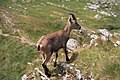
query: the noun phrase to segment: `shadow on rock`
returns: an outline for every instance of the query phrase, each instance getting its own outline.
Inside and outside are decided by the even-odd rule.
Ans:
[[[70,61],[66,62],[69,64],[73,62],[73,61],[77,59],[78,53],[73,53],[73,54],[70,59]]]
[[[73,61],[77,59],[78,53],[75,53],[71,56],[70,61],[66,62],[64,61],[56,65],[58,66],[54,67],[56,68],[51,71],[52,75],[53,76],[58,78],[59,77],[65,76],[67,67],[69,66],[67,65],[73,62]]]

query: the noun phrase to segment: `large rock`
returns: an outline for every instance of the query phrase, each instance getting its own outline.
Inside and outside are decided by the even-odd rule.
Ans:
[[[111,36],[113,35],[109,32],[108,31],[107,29],[99,29],[99,32],[103,34],[103,35],[107,37]]]
[[[77,49],[78,45],[78,44],[77,40],[71,38],[71,39],[68,40],[67,44],[67,48],[70,50],[75,51]]]

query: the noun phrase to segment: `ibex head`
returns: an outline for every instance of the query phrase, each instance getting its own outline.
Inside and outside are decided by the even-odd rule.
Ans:
[[[80,30],[81,28],[81,27],[77,22],[77,20],[74,14],[70,13],[68,14],[70,14],[69,18],[69,22],[70,22],[72,28],[75,29],[76,29]]]

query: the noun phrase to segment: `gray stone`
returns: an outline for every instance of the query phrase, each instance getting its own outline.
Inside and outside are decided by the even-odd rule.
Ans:
[[[78,45],[78,44],[77,40],[71,38],[71,39],[68,40],[67,44],[67,48],[73,51],[75,51],[77,49]]]
[[[25,73],[22,77],[22,80],[27,80],[28,78],[26,74]]]
[[[98,12],[103,15],[110,16],[111,16],[111,14],[107,12],[103,11]]]
[[[120,46],[120,41],[116,41],[114,44],[114,46]]]
[[[94,17],[95,19],[100,20],[102,17],[98,14],[97,13]]]
[[[67,63],[66,62],[62,62],[61,65],[62,67],[66,69],[67,67]]]
[[[100,31],[104,36],[108,37],[113,35],[109,32],[108,31],[107,29],[99,29],[99,33]]]
[[[94,4],[87,7],[92,10],[97,10],[99,7],[99,5],[96,5]]]

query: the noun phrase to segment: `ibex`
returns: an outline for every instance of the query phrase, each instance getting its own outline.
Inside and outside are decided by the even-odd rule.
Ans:
[[[66,44],[69,38],[70,34],[72,30],[72,29],[76,29],[80,30],[81,28],[81,27],[77,22],[76,18],[75,18],[74,14],[70,13],[67,23],[64,29],[62,30],[60,30],[51,34],[46,34],[48,35],[43,36],[39,39],[37,43],[37,47],[38,51],[42,50],[43,53],[42,54],[44,59],[45,59],[42,65],[43,69],[44,68],[45,73],[49,78],[51,75],[49,72],[49,70],[46,65],[47,65],[48,62],[53,52],[57,53],[56,54],[55,63],[54,61],[54,66],[55,68],[57,61],[56,63],[58,55],[58,50],[62,48],[63,48],[66,58],[66,61],[69,61],[68,54],[66,47]]]

